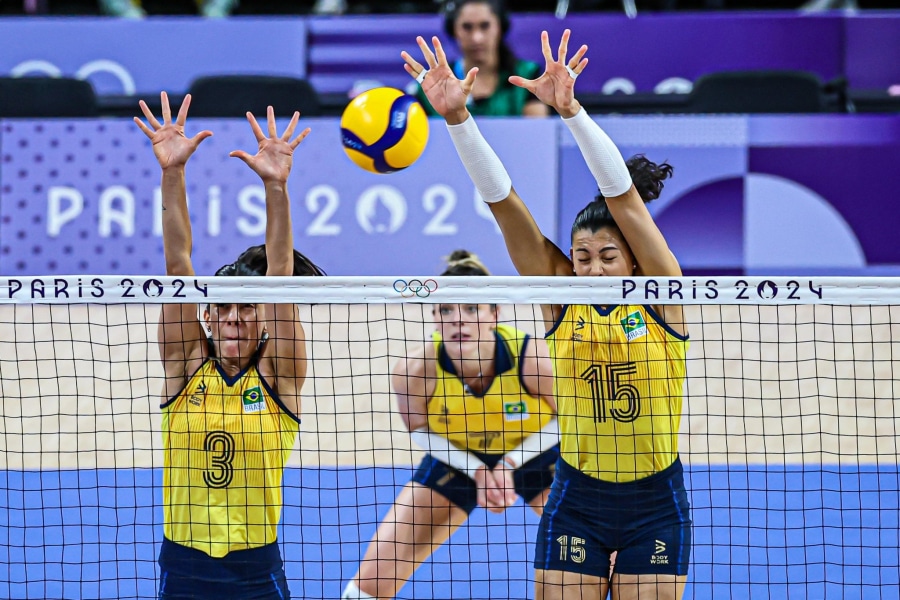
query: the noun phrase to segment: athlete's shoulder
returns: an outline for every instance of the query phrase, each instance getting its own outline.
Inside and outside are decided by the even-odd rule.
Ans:
[[[525,331],[521,330],[514,326],[507,324],[498,324],[495,330],[500,337],[505,340],[521,341],[525,339],[528,335]]]

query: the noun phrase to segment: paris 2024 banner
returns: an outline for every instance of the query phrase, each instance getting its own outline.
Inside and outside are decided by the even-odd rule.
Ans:
[[[900,214],[892,191],[900,188],[900,171],[894,166],[900,151],[900,117],[880,115],[823,115],[819,116],[671,116],[602,118],[598,120],[627,156],[638,153],[674,165],[674,175],[659,198],[649,206],[686,273],[900,275]],[[148,141],[129,120],[0,121],[0,275],[102,274],[163,274],[159,170]],[[333,275],[430,275],[442,271],[442,258],[459,247],[478,253],[496,275],[515,274],[501,236],[486,205],[480,201],[457,156],[441,120],[430,121],[431,137],[423,157],[407,170],[389,175],[373,175],[354,166],[342,151],[337,119],[308,119],[312,132],[296,153],[289,189],[292,200],[295,245]],[[188,134],[208,128],[216,135],[204,142],[187,167],[188,196],[194,236],[194,266],[198,274],[211,274],[251,244],[263,243],[265,227],[264,190],[258,178],[240,160],[227,157],[232,149],[254,150],[255,141],[245,120],[197,120],[188,122]],[[596,185],[567,129],[556,117],[543,120],[483,119],[480,127],[509,170],[514,185],[546,235],[567,251],[573,217],[596,194]]]

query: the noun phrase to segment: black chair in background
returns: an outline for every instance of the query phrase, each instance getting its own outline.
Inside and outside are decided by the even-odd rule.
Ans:
[[[193,117],[243,117],[249,111],[259,118],[265,117],[267,106],[273,106],[276,116],[282,117],[289,116],[298,109],[303,117],[320,116],[320,105],[317,93],[311,84],[306,80],[289,77],[253,75],[203,76],[192,82],[188,91],[192,95],[190,113]]]
[[[761,70],[757,71],[742,71],[720,72],[703,75],[696,80],[687,102],[687,112],[696,113],[819,113],[826,110],[826,99],[822,83],[817,75],[805,71],[783,70]]]
[[[97,98],[92,85],[87,81],[69,78],[29,77],[16,78],[10,77],[0,77],[0,118],[56,118],[95,117],[99,115]]]

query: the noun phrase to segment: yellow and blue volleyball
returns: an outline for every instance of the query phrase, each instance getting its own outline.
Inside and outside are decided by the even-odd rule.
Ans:
[[[427,115],[422,107],[414,97],[394,88],[382,87],[369,90],[358,95],[346,106],[341,119],[341,134],[344,150],[352,161],[363,169],[376,173],[392,173],[409,167],[420,157],[427,143],[429,131]]]

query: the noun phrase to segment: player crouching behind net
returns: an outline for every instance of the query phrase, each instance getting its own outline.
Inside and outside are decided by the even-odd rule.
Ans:
[[[203,314],[209,335],[198,320],[196,304],[164,304],[161,311],[158,338],[165,379],[162,397],[164,537],[159,556],[159,600],[196,598],[288,600],[290,596],[276,536],[281,513],[283,470],[298,437],[301,402],[300,392],[307,373],[305,333],[295,304],[259,304],[237,302],[208,304]],[[220,268],[216,274],[237,276],[321,274],[320,270],[293,248],[290,204],[286,188],[294,150],[309,132],[308,128],[293,138],[299,116],[296,112],[282,136],[277,135],[273,109],[268,108],[266,137],[252,114],[247,116],[260,148],[255,156],[238,150],[230,154],[244,161],[262,179],[266,192],[266,245],[248,248],[238,261]],[[191,230],[185,190],[185,164],[210,131],[187,138],[183,132],[191,97],[187,95],[173,123],[166,93],[162,94],[162,124],[157,120],[143,101],[139,104],[149,124],[134,120],[149,139],[162,170],[163,240],[167,276],[193,276]]]
[[[401,491],[370,542],[358,572],[345,589],[342,599],[392,599],[423,561],[466,521],[477,505],[499,513],[516,502],[518,495],[540,515],[553,479],[553,469],[558,457],[558,429],[552,395],[552,370],[546,344],[513,327],[498,323],[498,305],[484,304],[434,304],[433,314],[437,330],[429,341],[398,362],[391,377],[400,413],[415,443],[427,452],[410,482]],[[475,256],[463,250],[452,253],[443,276],[482,276],[490,274]]]

